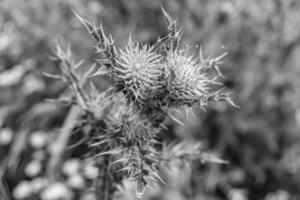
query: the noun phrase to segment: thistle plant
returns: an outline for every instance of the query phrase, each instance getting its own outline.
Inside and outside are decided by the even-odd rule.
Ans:
[[[211,102],[224,102],[236,106],[230,98],[229,93],[223,92],[222,83],[218,80],[223,77],[219,67],[226,53],[216,58],[204,58],[201,48],[198,56],[192,55],[189,50],[181,44],[182,29],[177,27],[176,21],[162,8],[168,27],[168,34],[160,39],[152,46],[133,41],[130,36],[125,49],[117,49],[111,35],[106,35],[101,25],[99,27],[80,16],[75,12],[76,16],[96,41],[97,64],[93,65],[89,70],[84,73],[79,72],[78,68],[82,66],[83,62],[75,62],[70,49],[64,50],[58,45],[55,52],[55,59],[61,68],[62,76],[46,74],[53,78],[57,78],[67,82],[74,94],[66,101],[80,108],[76,121],[71,129],[69,137],[63,137],[67,146],[69,138],[76,133],[79,128],[85,135],[78,144],[86,144],[90,149],[83,153],[83,157],[93,158],[99,170],[98,176],[90,187],[96,187],[97,198],[107,200],[112,199],[116,190],[123,179],[129,179],[135,183],[137,197],[141,198],[146,188],[164,182],[159,173],[160,166],[167,166],[170,161],[177,159],[188,162],[194,160],[209,161],[223,163],[223,161],[202,152],[198,143],[192,145],[194,151],[185,151],[181,144],[173,145],[164,145],[159,136],[163,129],[165,119],[169,117],[179,122],[173,115],[172,111],[185,108],[188,113],[195,104],[204,109]],[[89,77],[103,75],[110,77],[114,82],[113,86],[100,93]],[[53,173],[60,170],[57,159],[50,159],[49,176],[53,178]],[[63,155],[63,144],[59,153]],[[84,88],[84,84],[90,86]],[[61,135],[67,134],[61,131]],[[215,91],[216,86],[220,87]]]

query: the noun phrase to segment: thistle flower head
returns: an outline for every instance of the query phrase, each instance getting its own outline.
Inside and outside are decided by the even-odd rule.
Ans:
[[[152,98],[155,94],[162,86],[161,82],[161,78],[163,73],[163,67],[161,64],[162,57],[152,50],[149,46],[144,46],[138,43],[133,43],[130,38],[128,44],[124,51],[120,50],[119,58],[117,61],[118,65],[115,70],[117,71],[118,77],[122,82],[129,95],[133,95],[134,99],[139,102],[144,102]]]
[[[202,68],[198,64],[196,59],[192,56],[188,55],[187,50],[183,49],[184,50],[178,50],[173,52],[169,52],[168,56],[166,58],[166,76],[168,81],[169,99],[170,104],[174,106],[190,105],[196,102],[208,93],[208,89],[209,89],[208,85],[210,81],[206,73],[201,72],[200,68]]]

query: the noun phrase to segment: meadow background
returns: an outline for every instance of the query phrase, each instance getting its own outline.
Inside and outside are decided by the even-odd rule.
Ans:
[[[300,42],[300,0],[250,0],[246,1],[232,0],[112,0],[29,0],[25,1],[15,0],[0,0],[0,179],[0,198],[25,199],[36,199],[17,190],[18,186],[39,177],[43,172],[43,166],[47,159],[42,152],[45,145],[62,125],[70,107],[47,102],[45,99],[58,97],[67,92],[65,84],[43,76],[43,72],[60,73],[57,65],[51,59],[56,42],[70,43],[77,59],[84,59],[86,65],[91,65],[96,57],[93,47],[94,41],[73,14],[71,8],[84,17],[98,24],[102,23],[106,33],[111,33],[116,40],[116,45],[121,48],[127,41],[130,33],[135,40],[151,44],[160,36],[167,34],[166,24],[161,9],[162,5],[184,30],[183,43],[187,44],[196,55],[199,50],[199,45],[203,46],[206,57],[212,55],[216,56],[228,51],[221,69],[226,77],[225,86],[231,90],[234,102],[239,105],[239,109],[223,104],[212,105],[206,112],[198,108],[194,108],[195,118],[187,119],[180,115],[186,126],[181,126],[171,121],[167,122],[169,130],[164,137],[170,142],[174,141],[189,140],[200,141],[205,150],[215,153],[223,159],[230,162],[226,165],[194,163],[192,168],[173,173],[168,171],[164,172],[167,184],[145,196],[144,199],[186,200],[190,199],[221,200],[300,200],[300,90],[299,46]],[[98,76],[94,80],[99,90],[104,90],[111,83],[108,79]],[[135,199],[125,187],[127,195],[115,198],[124,199]],[[74,193],[68,199],[80,199]],[[76,152],[70,156],[76,159]]]

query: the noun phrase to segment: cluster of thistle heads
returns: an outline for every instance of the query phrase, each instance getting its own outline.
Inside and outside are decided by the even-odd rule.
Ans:
[[[107,170],[113,174],[106,178],[103,173],[103,180],[112,183],[119,183],[122,178],[128,178],[136,183],[137,196],[141,196],[146,186],[150,186],[157,182],[163,182],[159,175],[158,171],[161,164],[169,161],[164,152],[168,151],[157,140],[157,136],[162,129],[164,121],[168,116],[178,121],[172,114],[174,110],[184,108],[189,112],[192,106],[197,105],[204,109],[210,102],[224,102],[236,106],[230,98],[229,93],[223,92],[223,88],[214,89],[221,84],[218,79],[224,77],[219,68],[225,53],[216,58],[204,58],[200,48],[199,56],[191,55],[188,48],[180,44],[182,29],[177,27],[176,23],[164,9],[162,9],[168,26],[168,35],[158,39],[156,43],[150,46],[133,41],[130,36],[128,43],[124,49],[117,49],[111,35],[107,36],[104,32],[102,26],[98,26],[81,17],[74,12],[76,16],[97,42],[96,47],[96,52],[98,56],[98,65],[94,65],[84,74],[78,73],[76,69],[84,62],[75,62],[72,58],[70,49],[64,51],[58,46],[56,50],[56,57],[60,64],[63,76],[52,76],[67,81],[73,91],[74,96],[70,101],[82,108],[85,117],[81,117],[82,124],[89,124],[88,143],[93,150],[93,156],[102,157],[99,166],[108,165]],[[83,89],[83,86],[90,76],[106,75],[115,81],[115,85],[100,93],[92,83],[90,89]],[[191,156],[198,159],[207,159],[207,156],[201,158],[201,153],[194,151],[199,153],[199,156]],[[182,159],[189,156],[178,156]],[[178,158],[172,154],[173,159]]]

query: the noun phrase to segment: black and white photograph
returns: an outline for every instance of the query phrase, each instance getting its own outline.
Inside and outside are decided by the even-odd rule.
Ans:
[[[0,200],[300,200],[300,0],[0,0]]]

